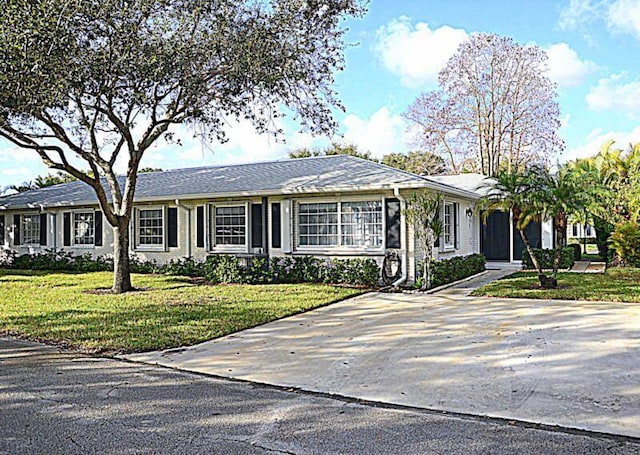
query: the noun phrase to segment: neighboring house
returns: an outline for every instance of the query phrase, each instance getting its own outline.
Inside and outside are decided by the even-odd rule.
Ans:
[[[480,194],[445,178],[427,178],[354,157],[341,155],[238,165],[204,167],[139,174],[131,230],[131,254],[161,262],[183,257],[192,257],[201,261],[211,254],[233,254],[241,257],[314,255],[320,257],[371,257],[381,263],[388,250],[400,250],[410,281],[415,277],[416,263],[421,259],[411,227],[407,225],[402,209],[413,191],[425,188],[442,193],[444,200],[441,215],[445,228],[437,249],[438,258],[480,252],[480,219],[474,207]],[[94,256],[112,254],[113,233],[99,209],[93,190],[84,183],[77,181],[22,193],[0,197],[0,245],[19,254],[33,253],[47,249],[63,249],[77,254],[90,253]]]
[[[596,234],[595,230],[592,226],[588,224],[584,224],[578,222],[574,223],[569,223],[567,227],[567,240],[576,239],[580,240],[586,238],[596,238]]]
[[[485,256],[488,261],[497,261],[516,262],[521,261],[525,247],[521,237],[515,226],[511,213],[497,211],[492,213],[480,223],[479,234],[479,251]],[[488,187],[485,175],[474,173],[465,174],[428,177],[432,180],[468,191],[474,192],[479,196],[486,194]],[[554,241],[553,224],[551,220],[546,220],[542,222],[530,222],[525,231],[529,242],[535,248],[554,248]]]

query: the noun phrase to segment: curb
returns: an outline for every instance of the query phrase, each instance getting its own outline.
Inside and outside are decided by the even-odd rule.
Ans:
[[[183,369],[177,367],[116,357],[106,357],[117,361],[157,368],[231,383],[241,384],[306,396],[322,398],[381,409],[395,410],[435,416],[455,418],[463,420],[488,423],[498,425],[504,425],[550,432],[582,436],[597,439],[602,439],[635,444],[640,444],[640,438],[630,435],[600,431],[583,428],[497,416],[486,414],[478,414],[425,407],[359,398],[338,393],[326,392],[301,387],[282,385],[209,373],[200,372]]]
[[[425,291],[417,290],[403,290],[402,293],[407,294],[433,294],[440,291],[457,285],[474,279],[489,273],[490,270],[486,269],[486,270],[459,280],[436,287]]]

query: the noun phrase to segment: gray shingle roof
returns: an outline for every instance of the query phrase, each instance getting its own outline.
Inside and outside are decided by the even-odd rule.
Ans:
[[[426,177],[430,180],[434,181],[467,191],[473,192],[482,195],[486,192],[486,188],[490,181],[485,175],[477,173],[463,173],[465,174],[432,176]]]
[[[291,194],[338,190],[378,189],[398,187],[411,188],[443,186],[423,177],[366,160],[344,155],[325,157],[318,157],[245,164],[189,168],[139,174],[136,189],[136,201],[166,200],[175,198],[214,197],[241,195]],[[93,204],[97,202],[92,187],[77,181],[32,191],[0,197],[0,209],[21,208],[27,206],[38,206],[49,207]]]

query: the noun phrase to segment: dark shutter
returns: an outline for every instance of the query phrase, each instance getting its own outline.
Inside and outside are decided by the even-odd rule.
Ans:
[[[168,234],[168,247],[178,247],[178,211],[176,207],[170,207],[167,214]]]
[[[200,248],[204,248],[204,214],[205,210],[204,206],[198,206],[196,209],[196,246]]]
[[[42,247],[47,245],[47,215],[45,214],[40,214],[40,238],[39,243]]]
[[[21,216],[19,215],[14,215],[13,220],[14,245],[20,245],[21,243],[21,225],[20,227],[21,220]]]
[[[441,220],[441,214],[442,206],[439,206],[437,210],[437,213],[435,217],[436,220]],[[441,236],[436,237],[434,244],[435,249],[440,247],[440,238],[443,234],[439,235]]]
[[[94,246],[103,246],[103,217],[101,211],[94,211]]]
[[[458,216],[459,204],[454,202],[453,207],[453,221],[454,241],[454,245],[455,249],[459,249],[459,242],[458,221]]]
[[[63,215],[63,246],[71,246],[71,213],[66,211]]]
[[[251,204],[251,248],[260,248],[263,246],[262,239],[262,232],[263,228],[262,217],[262,204]]]
[[[385,203],[386,223],[386,248],[401,248],[401,228],[400,205],[400,201],[397,199],[386,199]]]
[[[5,242],[5,217],[4,215],[0,215],[0,246],[3,246]]]
[[[271,203],[271,238],[272,248],[281,248],[281,203]]]

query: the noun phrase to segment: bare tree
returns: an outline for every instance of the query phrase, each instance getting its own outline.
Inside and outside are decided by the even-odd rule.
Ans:
[[[129,229],[140,162],[150,146],[162,136],[170,140],[174,124],[192,124],[205,140],[225,140],[226,121],[230,118],[250,121],[258,132],[279,133],[274,120],[282,112],[292,112],[305,128],[314,133],[331,133],[336,129],[330,110],[342,107],[333,88],[334,71],[344,68],[343,18],[365,12],[358,0],[300,1],[290,0],[217,0],[6,0],[0,18],[0,136],[19,146],[36,152],[50,169],[63,171],[93,187],[102,212],[114,231],[114,293],[132,290],[129,267]],[[126,175],[119,180],[114,167],[118,160],[126,163]]]
[[[460,163],[471,158],[476,161],[478,171],[493,177],[502,169],[513,172],[530,163],[545,164],[565,146],[556,133],[560,125],[555,86],[545,74],[547,55],[535,45],[520,45],[510,38],[489,34],[476,34],[461,45],[439,74],[439,89],[421,94],[407,110],[405,116],[415,134],[416,143],[422,148],[435,151],[445,158],[455,172],[460,172]]]

